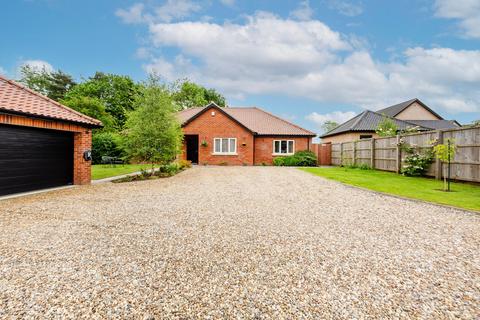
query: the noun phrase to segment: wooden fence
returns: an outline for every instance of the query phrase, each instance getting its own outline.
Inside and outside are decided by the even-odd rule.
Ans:
[[[409,145],[416,145],[422,148],[430,148],[429,142],[437,138],[440,143],[447,139],[453,139],[457,147],[455,156],[451,163],[451,175],[452,179],[475,182],[480,182],[480,127],[454,129],[434,131],[402,135],[398,135],[394,137],[366,139],[362,140],[332,144],[331,149],[331,157],[332,165],[358,165],[365,164],[372,168],[387,171],[400,172],[403,164],[404,154],[398,145],[401,138]],[[444,166],[439,160],[435,160],[426,173],[426,175],[435,177],[441,180]]]

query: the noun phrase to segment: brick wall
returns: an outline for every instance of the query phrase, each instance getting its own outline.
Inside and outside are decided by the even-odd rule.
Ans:
[[[241,165],[245,164],[249,165],[253,165],[253,149],[254,145],[252,133],[223,113],[213,108],[211,108],[203,113],[191,122],[186,125],[183,129],[184,135],[195,134],[199,136],[199,164],[218,164]],[[237,138],[237,155],[213,155],[214,142],[214,138]],[[184,145],[182,158],[186,160],[186,151]],[[203,140],[207,141],[208,146],[202,146],[201,143]],[[216,113],[212,116],[212,112]]]
[[[264,164],[272,164],[274,157],[277,157],[272,153],[274,152],[273,145],[273,140],[294,140],[294,152],[299,151],[306,150],[310,150],[311,141],[311,137],[303,137],[281,136],[256,136],[255,139],[255,165]]]
[[[92,137],[91,130],[86,130],[86,129],[81,132],[74,133],[74,184],[79,185],[90,184],[91,180],[91,161],[86,161],[83,157],[83,153],[87,150],[91,150]]]
[[[91,180],[91,162],[83,160],[83,151],[91,149],[91,130],[82,126],[65,122],[33,118],[6,114],[0,114],[0,123],[6,124],[32,127],[73,132],[74,132],[74,170],[73,174],[74,178],[74,184],[89,184]]]

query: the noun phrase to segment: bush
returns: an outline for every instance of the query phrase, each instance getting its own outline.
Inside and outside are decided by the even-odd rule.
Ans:
[[[303,151],[299,151],[294,154],[295,155],[282,157],[277,157],[273,159],[273,164],[276,166],[317,166],[317,158],[314,152],[306,150]]]
[[[410,176],[422,176],[427,171],[434,159],[433,153],[430,149],[426,151],[422,150],[422,148],[416,145],[410,145],[406,143],[403,139],[401,139],[399,145],[402,151],[406,153],[404,160],[405,165],[403,165],[401,172],[403,175]]]
[[[154,174],[162,177],[167,176],[172,176],[176,174],[180,171],[181,171],[180,166],[178,163],[171,163],[169,164],[161,165],[159,168],[158,172],[155,172]]]
[[[188,160],[180,160],[177,162],[180,169],[181,170],[188,169],[186,168],[191,168],[192,166],[192,162]]]
[[[123,158],[125,155],[122,138],[119,134],[111,132],[99,132],[92,135],[92,160],[93,164],[100,164],[102,160],[102,156],[105,156],[119,158]]]
[[[277,157],[273,159],[273,165],[278,166],[284,166],[285,164],[285,158],[287,157]],[[263,166],[263,163],[262,164]]]

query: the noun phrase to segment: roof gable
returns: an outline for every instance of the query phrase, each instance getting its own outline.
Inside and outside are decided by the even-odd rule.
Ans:
[[[211,103],[204,107],[187,109],[179,112],[178,117],[182,124],[183,127],[211,108],[215,108],[251,132],[256,135],[286,135],[309,136],[316,136],[316,134],[300,127],[276,116],[258,108],[254,107],[238,107],[234,108],[230,107],[220,107],[213,103]]]
[[[321,136],[321,138],[335,135],[348,132],[355,131],[363,131],[361,132],[369,131],[373,132],[377,128],[379,124],[386,116],[379,113],[368,110],[366,110],[361,113],[330,131]],[[403,130],[414,127],[418,126],[422,130],[428,130],[430,129],[417,124],[387,116],[389,118],[395,123],[399,130]]]
[[[412,105],[412,104],[416,102],[417,103],[440,120],[444,120],[442,117],[417,98],[416,98],[394,105],[388,107],[377,111],[378,113],[383,114],[390,117],[395,117]]]
[[[46,118],[78,123],[95,127],[101,127],[102,125],[101,121],[97,120],[65,106],[51,99],[23,86],[16,82],[0,76],[0,111],[27,115],[35,117]]]

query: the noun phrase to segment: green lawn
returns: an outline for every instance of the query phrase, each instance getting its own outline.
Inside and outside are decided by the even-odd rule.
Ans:
[[[135,164],[113,165],[115,166],[109,165],[105,165],[101,164],[99,165],[92,165],[92,180],[96,180],[116,176],[131,173],[139,171],[143,168],[144,169],[149,169],[151,165],[143,164]]]
[[[328,168],[301,168],[301,170],[320,176],[347,184],[385,193],[437,203],[449,205],[461,208],[480,211],[480,186],[478,185],[463,183],[451,183],[451,192],[440,191],[443,189],[443,181],[426,178],[414,177],[407,177],[393,173],[373,170],[364,170],[339,167],[330,167]]]

